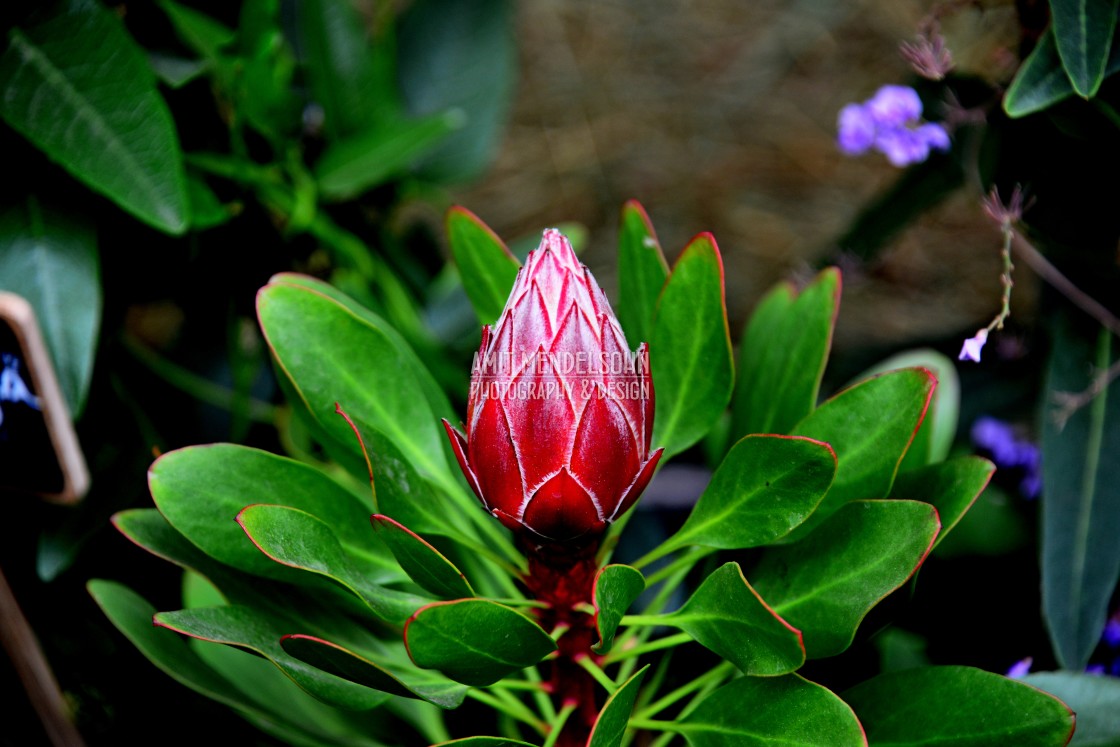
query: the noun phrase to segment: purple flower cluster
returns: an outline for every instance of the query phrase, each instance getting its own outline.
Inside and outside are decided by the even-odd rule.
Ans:
[[[1019,438],[1010,424],[992,417],[982,417],[974,422],[970,435],[973,442],[979,449],[989,454],[999,469],[1018,472],[1021,476],[1018,487],[1021,494],[1027,498],[1035,498],[1042,492],[1040,451],[1037,446],[1024,439]]]
[[[924,161],[932,150],[947,151],[950,146],[949,134],[940,124],[921,122],[922,103],[915,90],[906,86],[886,85],[879,89],[873,97],[862,103],[849,104],[840,111],[838,119],[838,146],[847,155],[860,155],[873,148],[886,155],[893,165],[900,167]]]

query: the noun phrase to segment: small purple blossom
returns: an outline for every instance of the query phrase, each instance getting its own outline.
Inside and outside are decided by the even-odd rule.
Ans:
[[[1021,678],[1029,674],[1033,661],[1033,657],[1027,657],[1012,665],[1007,671],[1006,676],[1013,679]]]
[[[1106,644],[1112,648],[1120,648],[1120,611],[1117,611],[1108,621],[1103,632],[1102,639]]]
[[[838,148],[847,155],[860,155],[873,148],[884,154],[893,165],[901,167],[924,161],[932,150],[948,150],[950,146],[949,134],[940,124],[921,122],[922,104],[917,92],[908,86],[884,85],[871,99],[859,104],[847,104],[838,114]]]
[[[1089,675],[1100,676],[1105,674],[1106,670],[1104,664],[1090,664],[1085,668],[1085,673]]]
[[[971,439],[978,449],[987,453],[996,464],[999,469],[1020,475],[1018,489],[1024,497],[1032,499],[1040,495],[1042,486],[1040,451],[1036,445],[1018,436],[1010,424],[991,417],[981,417],[974,422],[970,433]]]
[[[981,359],[981,351],[987,340],[988,336],[988,329],[982,328],[971,338],[965,340],[958,357],[959,360],[970,360],[979,363]]]

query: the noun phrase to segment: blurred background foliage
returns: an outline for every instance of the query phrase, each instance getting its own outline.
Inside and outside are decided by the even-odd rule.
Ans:
[[[311,443],[283,409],[254,317],[254,293],[275,273],[295,269],[330,281],[392,322],[460,404],[478,324],[447,260],[443,213],[455,202],[469,207],[524,256],[543,227],[566,219],[595,274],[612,294],[619,205],[636,197],[652,216],[671,258],[700,230],[712,230],[724,251],[733,340],[762,292],[783,278],[808,279],[819,266],[840,264],[845,290],[825,392],[899,349],[926,346],[950,355],[1000,309],[1000,233],[979,206],[988,188],[1024,184],[1033,201],[1024,217],[1028,236],[1081,290],[1117,311],[1117,185],[1106,177],[1120,165],[1113,61],[1090,99],[1020,82],[1020,109],[1008,114],[1004,94],[1027,58],[1043,73],[1062,67],[1052,56],[1049,6],[1040,0],[941,3],[797,0],[614,3],[492,0],[286,0],[119,2],[7,2],[0,10],[0,145],[6,177],[0,184],[0,285],[35,301],[93,476],[93,490],[76,509],[47,506],[26,495],[5,496],[8,514],[0,524],[0,562],[41,641],[89,743],[194,742],[223,730],[255,744],[267,742],[235,717],[157,674],[101,617],[83,589],[91,576],[118,578],[167,609],[174,571],[146,562],[107,523],[112,512],[149,503],[144,476],[153,455],[190,444],[227,440],[301,454]],[[893,634],[866,638],[831,666],[852,678],[917,657],[1002,670],[1029,654],[1041,670],[1057,665],[1039,609],[1039,507],[1018,495],[1012,476],[997,482],[923,575],[924,594],[887,610],[900,624]],[[983,365],[963,368],[959,449],[968,450],[967,428],[982,414],[998,415],[1037,441],[1052,410],[1045,377],[1053,322],[1063,324],[1064,349],[1102,361],[1094,323],[1020,267],[1008,325],[990,341]],[[912,82],[924,97],[928,117],[953,126],[954,150],[900,173],[880,158],[848,159],[835,146],[836,112],[887,82]],[[957,66],[947,79],[918,82],[897,48],[935,14]],[[664,474],[645,502],[672,515],[705,478]],[[10,707],[20,725],[5,729],[0,744],[28,744],[16,733],[41,733],[30,709]],[[13,670],[0,666],[8,704],[28,703]],[[1054,373],[1067,389],[1087,387],[1086,363]],[[1120,515],[1120,499],[1113,493],[1103,504]],[[700,469],[704,453],[685,454]]]

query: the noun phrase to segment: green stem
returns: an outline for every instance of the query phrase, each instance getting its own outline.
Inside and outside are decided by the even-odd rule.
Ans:
[[[567,703],[562,708],[560,712],[552,722],[552,726],[542,747],[554,747],[560,735],[567,720],[571,714],[577,707],[577,703]]]
[[[651,614],[645,615],[626,615],[622,617],[620,624],[624,626],[652,626],[654,627],[667,625],[663,615]]]
[[[677,549],[668,540],[652,549],[636,561],[630,565],[640,570],[651,563],[669,554]]]
[[[543,736],[547,733],[548,725],[537,717],[523,704],[506,691],[496,690],[495,693],[508,695],[508,700],[477,689],[471,689],[467,691],[467,695],[495,710],[504,714],[529,726]]]
[[[608,676],[602,668],[598,665],[588,656],[580,656],[574,660],[579,665],[593,677],[609,693],[613,694],[617,687],[616,683]]]
[[[213,406],[232,411],[241,398],[235,392],[173,363],[149,349],[126,332],[120,339],[125,349],[139,362],[170,384],[197,399]],[[249,418],[256,422],[271,424],[275,424],[278,408],[268,403],[250,397],[247,402],[247,413]]]
[[[550,697],[542,681],[540,671],[535,667],[531,667],[525,670],[529,682],[534,683],[538,686],[537,690],[533,692],[533,697],[536,703],[538,710],[546,722],[551,722],[555,721],[557,717],[557,713]]]
[[[689,682],[664,696],[635,714],[635,718],[649,718],[655,716],[662,711],[695,691],[704,689],[713,683],[721,684],[724,679],[734,673],[734,666],[726,661],[714,667],[706,673]]]
[[[693,642],[694,638],[689,633],[681,633],[665,637],[649,643],[636,645],[627,649],[616,649],[605,658],[604,662],[610,664],[637,657],[650,652],[678,646],[687,643]]]
[[[701,559],[714,552],[714,549],[705,547],[695,547],[688,552],[678,557],[662,568],[650,575],[646,581],[648,587],[682,571],[687,572]]]
[[[510,690],[534,692],[544,692],[543,686],[539,680],[511,680],[505,679],[488,686],[492,689],[503,688]]]
[[[682,725],[672,721],[645,719],[631,718],[629,722],[629,726],[634,728],[675,733],[686,730]]]
[[[517,597],[515,598],[491,598],[489,601],[513,607],[526,607],[543,609],[548,608],[548,604],[543,602]]]

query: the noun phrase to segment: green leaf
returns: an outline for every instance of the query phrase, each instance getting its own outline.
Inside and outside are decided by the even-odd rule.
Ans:
[[[337,141],[326,149],[315,167],[315,176],[322,194],[329,199],[348,200],[403,173],[450,133],[462,126],[462,113],[452,111],[410,120],[397,120],[387,121]]]
[[[1083,670],[1105,625],[1110,597],[1120,578],[1120,476],[1120,387],[1115,381],[1059,428],[1052,412],[1044,412],[1041,442],[1043,464],[1042,537],[1041,541],[1043,609],[1058,661],[1067,669]],[[1105,371],[1116,359],[1109,333],[1101,328],[1094,345],[1091,334],[1083,336],[1064,322],[1055,329],[1043,403],[1058,402],[1059,393],[1081,391],[1090,385],[1091,371]]]
[[[178,89],[194,80],[206,71],[206,65],[204,61],[198,60],[191,60],[171,55],[153,52],[149,52],[147,58],[153,72],[160,81],[173,89]]]
[[[228,27],[209,16],[172,0],[158,0],[159,5],[167,15],[180,39],[210,65],[215,66],[220,60],[224,49],[234,42],[236,33]]]
[[[378,514],[371,518],[374,529],[412,580],[422,588],[439,597],[446,599],[474,597],[474,591],[461,571],[434,547],[409,529],[387,516]]]
[[[1076,714],[1076,730],[1070,747],[1120,747],[1120,679],[1070,672],[1040,672],[1024,676],[1021,681],[1056,696],[1066,703]]]
[[[679,257],[658,301],[649,348],[656,405],[653,445],[665,447],[663,460],[687,448],[701,439],[720,417],[729,402],[733,380],[732,354],[726,316],[723,264],[714,237],[706,233],[693,239]]]
[[[446,709],[455,708],[462,704],[467,690],[465,686],[445,681],[432,681],[426,673],[413,670],[407,674],[418,682],[408,683],[388,669],[337,644],[312,636],[295,634],[284,636],[279,643],[288,654],[317,668],[339,677],[373,689],[404,697],[419,698]]]
[[[319,470],[296,461],[254,449],[228,444],[186,447],[169,453],[159,458],[149,471],[149,486],[157,506],[172,526],[207,554],[224,563],[251,573],[290,581],[294,576],[261,554],[246,537],[234,519],[246,505],[260,503],[285,505],[308,512],[326,524],[373,582],[398,580],[401,574],[387,551],[376,543],[368,528],[368,516],[373,512],[354,495]]]
[[[402,346],[398,338],[370,320],[371,314],[358,314],[349,305],[312,288],[288,283],[286,275],[264,287],[258,294],[258,313],[262,328],[282,372],[292,383],[317,422],[339,442],[354,441],[348,424],[335,413],[337,402],[355,419],[367,423],[393,442],[418,472],[442,485],[454,484],[445,456],[439,422],[428,399],[423,377],[431,378],[413,352]]]
[[[489,685],[514,672],[535,664],[557,648],[553,639],[532,620],[511,608],[487,600],[469,599],[431,604],[416,612],[405,626],[405,642],[413,662],[419,667],[438,669],[455,681],[474,686]]]
[[[629,566],[610,563],[597,571],[593,585],[593,596],[595,611],[594,619],[600,642],[591,647],[594,652],[600,654],[609,653],[613,644],[615,634],[623,616],[646,587],[645,579],[640,572]]]
[[[91,226],[79,218],[42,205],[35,197],[29,196],[24,204],[0,213],[0,289],[18,294],[28,301],[34,310],[71,416],[76,420],[83,408],[93,370],[93,363],[101,316],[102,304],[96,236]]]
[[[960,383],[954,362],[944,355],[932,349],[917,349],[899,353],[880,362],[857,378],[856,382],[869,378],[874,375],[904,368],[924,368],[930,371],[936,379],[936,386],[927,412],[899,468],[900,473],[926,465],[942,461],[948,456],[956,435],[960,405]]]
[[[271,660],[298,685],[314,696],[337,707],[358,710],[374,708],[388,700],[388,694],[347,681],[313,667],[286,653],[279,644],[281,637],[290,632],[278,627],[278,619],[262,614],[253,608],[237,605],[225,606],[157,613],[153,620],[155,624],[198,639],[238,646],[255,652]]]
[[[988,484],[996,467],[988,460],[974,456],[964,456],[900,474],[894,484],[889,497],[893,499],[914,500],[931,504],[937,509],[941,523],[941,529],[934,544],[935,548],[970,509]]]
[[[431,746],[434,747],[535,747],[532,745],[522,741],[505,738],[495,737],[468,737],[444,742]]]
[[[517,61],[512,3],[507,0],[477,0],[468,4],[452,0],[418,0],[411,3],[400,19],[397,40],[398,77],[408,110],[413,116],[425,115],[457,108],[466,115],[466,126],[451,135],[430,156],[421,170],[430,179],[448,182],[467,181],[480,175],[490,164],[503,131],[516,81]]]
[[[668,265],[649,218],[644,209],[637,201],[630,200],[622,208],[618,255],[619,299],[617,312],[619,320],[629,343],[636,347],[639,342],[651,340],[658,297],[669,275]]]
[[[171,115],[157,91],[155,78],[142,51],[125,31],[118,17],[97,3],[85,3],[28,30],[13,28],[9,34],[10,45],[0,60],[0,116],[47,155],[81,181],[144,222],[174,235],[187,228],[187,199],[181,152]]]
[[[611,694],[597,718],[587,743],[587,747],[621,747],[631,713],[638,696],[640,688],[646,672],[649,668],[648,664],[633,675]]]
[[[965,666],[939,666],[904,670],[880,675],[845,692],[843,696],[856,712],[871,745],[958,747],[984,745],[1049,746],[1066,744],[1073,732],[1074,714],[1060,701],[1040,691],[999,675]]]
[[[807,536],[792,544],[768,549],[752,573],[756,589],[778,614],[802,632],[807,655],[812,659],[838,654],[849,646],[861,621],[870,609],[909,579],[931,549],[940,527],[936,510],[927,504],[908,501],[871,500],[851,502],[845,505]]]
[[[1120,0],[1050,0],[1053,33],[1059,57],[1076,93],[1086,99],[1095,95],[1103,79],[1116,22],[1117,11],[1120,6]]]
[[[391,26],[379,30],[377,39],[370,39],[362,20],[349,0],[304,0],[298,4],[298,32],[304,54],[308,81],[313,98],[323,109],[325,130],[330,140],[334,141],[367,128],[382,114],[396,114],[400,104],[390,70],[378,64],[377,48],[391,46]]]
[[[294,568],[322,575],[341,584],[362,600],[377,618],[399,628],[426,600],[407,593],[378,586],[354,568],[358,565],[343,547],[327,525],[304,511],[282,506],[256,504],[243,509],[237,516],[237,522],[261,552],[276,562]]]
[[[495,323],[503,310],[518,272],[520,264],[499,237],[475,215],[464,208],[456,206],[447,211],[446,229],[453,259],[458,270],[467,296],[478,317],[483,323],[490,324]]]
[[[760,301],[744,331],[739,352],[739,366],[732,406],[732,437],[754,433],[786,433],[816,407],[821,379],[829,354],[834,325],[840,302],[841,277],[837,269],[831,268],[824,271],[798,295],[789,283],[779,285]]]
[[[805,653],[801,633],[778,615],[745,579],[738,563],[730,561],[711,573],[680,609],[663,617],[665,624],[680,628],[694,637],[697,642],[735,664],[744,674],[766,676],[779,675],[794,671],[805,662]]]
[[[1042,110],[1072,95],[1074,91],[1069,77],[1061,66],[1052,26],[1043,35],[1035,47],[1021,65],[1003,98],[1003,108],[1009,117],[1016,118]]]
[[[187,176],[188,196],[191,228],[197,231],[208,229],[225,223],[232,218],[236,210],[223,205],[201,176],[188,172]]]
[[[837,457],[828,444],[802,437],[767,435],[751,435],[743,438],[728,452],[681,529],[664,543],[663,550],[677,549],[689,545],[700,545],[721,549],[742,549],[764,545],[788,534],[811,514],[828,491],[837,467]]]
[[[744,677],[735,680],[713,692],[690,714],[679,723],[678,727],[692,747],[774,747],[778,745],[841,747],[866,745],[861,727],[850,707],[826,688],[792,674],[774,678]]]
[[[831,487],[815,513],[793,535],[800,538],[843,505],[853,499],[884,498],[889,494],[898,468],[926,413],[936,382],[930,371],[918,368],[894,371],[871,378],[844,390],[827,401],[794,427],[794,433],[829,443],[837,455],[838,463],[836,475]]]

